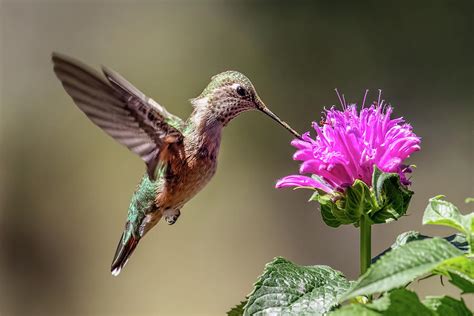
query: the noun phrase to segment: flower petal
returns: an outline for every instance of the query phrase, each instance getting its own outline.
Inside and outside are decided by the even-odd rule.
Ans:
[[[278,180],[275,187],[277,188],[292,187],[310,187],[315,189],[319,189],[324,191],[327,193],[332,193],[333,191],[331,188],[321,182],[320,182],[315,179],[306,176],[296,175],[292,175],[284,177]]]

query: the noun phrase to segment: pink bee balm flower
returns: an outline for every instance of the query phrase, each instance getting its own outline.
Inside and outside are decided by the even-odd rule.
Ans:
[[[406,123],[403,118],[390,118],[393,110],[390,106],[385,107],[382,102],[375,103],[359,112],[355,104],[347,106],[341,101],[343,110],[338,110],[334,107],[326,111],[326,117],[320,124],[313,122],[312,126],[316,132],[316,139],[311,138],[309,132],[302,135],[302,139],[294,139],[291,143],[297,150],[292,159],[302,161],[299,173],[302,175],[291,175],[278,180],[276,184],[276,188],[289,187],[306,187],[321,190],[327,193],[343,192],[345,188],[352,185],[357,178],[371,186],[374,165],[384,172],[398,173],[402,184],[406,185],[411,184],[406,175],[411,172],[411,168],[402,162],[414,152],[420,150],[420,138],[414,134],[410,125]]]

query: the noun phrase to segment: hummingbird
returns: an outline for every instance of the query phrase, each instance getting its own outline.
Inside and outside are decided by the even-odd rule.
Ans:
[[[234,118],[244,111],[257,110],[266,114],[298,138],[302,136],[267,108],[258,95],[251,81],[244,75],[236,71],[226,71],[213,76],[209,84],[198,97],[190,100],[194,109],[188,119],[184,120],[170,113],[162,106],[139,90],[118,73],[102,65],[102,74],[77,60],[59,53],[52,53],[52,60],[55,73],[65,90],[83,113],[96,125],[118,142],[140,157],[146,163],[146,170],[132,196],[124,229],[119,241],[111,266],[111,274],[117,277],[136,248],[141,238],[163,218],[170,225],[175,224],[181,213],[182,207],[206,185],[216,172],[218,155],[223,128]]]

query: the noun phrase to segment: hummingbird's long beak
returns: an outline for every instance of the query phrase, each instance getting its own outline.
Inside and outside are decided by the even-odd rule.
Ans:
[[[258,100],[257,103],[257,108],[264,113],[270,117],[277,122],[294,135],[299,139],[302,139],[300,134],[290,127],[287,123],[283,121],[275,114],[268,109],[264,103],[260,100]]]

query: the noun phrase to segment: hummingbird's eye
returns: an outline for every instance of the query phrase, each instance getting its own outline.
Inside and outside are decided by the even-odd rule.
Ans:
[[[239,85],[239,86],[236,87],[236,90],[237,94],[241,95],[239,96],[244,96],[246,95],[246,91],[243,87]]]

